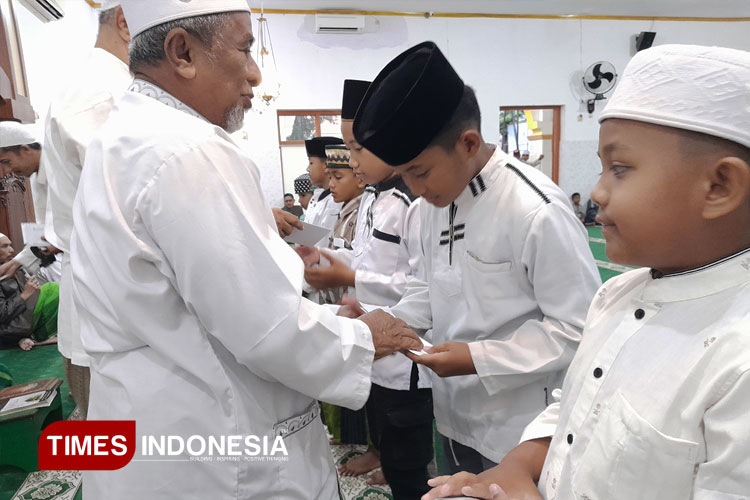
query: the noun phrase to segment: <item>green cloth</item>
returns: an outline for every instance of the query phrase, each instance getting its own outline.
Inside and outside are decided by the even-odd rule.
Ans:
[[[11,373],[7,366],[1,363],[0,364],[0,389],[13,385],[13,381]]]
[[[59,297],[59,284],[54,282],[50,282],[41,286],[38,300],[33,313],[32,328],[32,338],[36,341],[44,341],[53,336],[57,335],[57,324]]]
[[[323,402],[321,402],[321,407],[323,420],[328,429],[328,431],[333,437],[333,441],[336,445],[341,443],[341,427],[340,416],[341,408],[335,405]]]

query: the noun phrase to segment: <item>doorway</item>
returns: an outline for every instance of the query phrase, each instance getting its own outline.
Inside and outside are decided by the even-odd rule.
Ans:
[[[500,106],[499,121],[499,129],[502,141],[501,147],[505,152],[514,156],[542,171],[557,184],[559,179],[559,168],[561,125],[561,106],[557,105],[541,106]]]

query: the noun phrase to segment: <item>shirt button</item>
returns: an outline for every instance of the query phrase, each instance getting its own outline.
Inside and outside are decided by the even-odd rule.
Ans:
[[[634,313],[635,318],[639,320],[643,318],[645,316],[645,312],[644,310],[639,308]]]
[[[598,367],[594,369],[593,374],[595,378],[600,378],[603,374],[603,370],[600,368]]]
[[[567,441],[569,445],[572,445],[573,441],[573,434],[568,434],[567,437]]]

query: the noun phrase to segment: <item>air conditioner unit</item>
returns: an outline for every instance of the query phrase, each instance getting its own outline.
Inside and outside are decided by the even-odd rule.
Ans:
[[[39,19],[43,22],[48,22],[58,20],[64,17],[64,13],[62,9],[55,0],[19,0],[19,2],[35,15]]]
[[[350,15],[328,14],[316,14],[316,33],[352,34],[363,33],[365,26],[365,15]]]

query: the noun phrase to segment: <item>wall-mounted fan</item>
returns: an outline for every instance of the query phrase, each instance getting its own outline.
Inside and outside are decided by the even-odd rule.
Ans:
[[[587,108],[589,113],[593,113],[595,109],[595,105],[596,101],[605,99],[604,94],[612,90],[615,85],[618,76],[615,68],[613,64],[605,61],[599,61],[589,66],[585,72],[582,79],[584,88],[589,92],[594,95],[594,98],[587,100]]]

